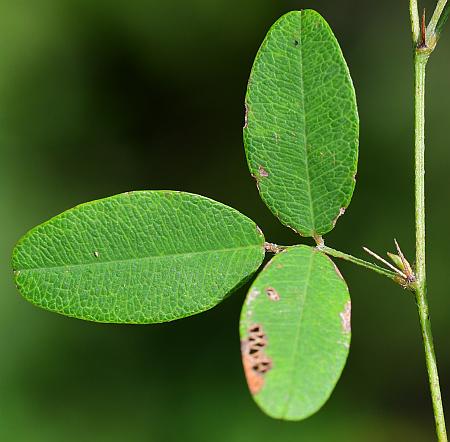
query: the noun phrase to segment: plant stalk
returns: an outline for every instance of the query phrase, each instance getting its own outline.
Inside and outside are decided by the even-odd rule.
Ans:
[[[353,263],[371,270],[396,282],[399,282],[399,276],[395,273],[389,270],[383,268],[379,266],[355,257],[351,255],[345,253],[331,248],[324,245],[319,245],[321,246],[317,246],[317,249],[327,254],[327,255],[342,259]]]
[[[415,50],[414,62],[415,78],[415,205],[416,243],[416,283],[415,294],[423,340],[425,356],[435,420],[437,437],[440,442],[446,442],[447,438],[444,414],[441,396],[438,372],[432,336],[426,288],[425,232],[425,164],[424,160],[425,154],[425,83],[426,67],[430,51],[419,48]]]

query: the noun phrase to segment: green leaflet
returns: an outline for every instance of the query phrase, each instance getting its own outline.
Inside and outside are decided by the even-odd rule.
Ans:
[[[290,248],[274,257],[256,279],[249,291],[241,315],[240,329],[243,364],[250,390],[255,400],[265,413],[275,418],[290,420],[304,419],[314,413],[326,402],[342,372],[348,355],[351,335],[350,328],[351,302],[346,284],[333,262],[324,254],[310,247],[302,245]]]
[[[13,253],[12,263],[18,288],[26,299],[43,308],[77,318],[101,322],[124,323],[154,323],[174,320],[207,310],[222,301],[227,294],[241,284],[259,267],[264,256],[264,237],[254,222],[232,208],[198,195],[172,191],[141,191],[122,194],[78,206],[33,229],[20,240]]]
[[[250,171],[257,181],[261,197],[273,213],[285,224],[304,236],[315,236],[325,234],[333,228],[336,221],[350,202],[354,187],[357,165],[359,126],[355,94],[348,69],[337,41],[325,20],[315,10],[293,11],[280,18],[269,31],[256,57],[249,81],[246,99],[246,124],[244,128],[244,142]]]

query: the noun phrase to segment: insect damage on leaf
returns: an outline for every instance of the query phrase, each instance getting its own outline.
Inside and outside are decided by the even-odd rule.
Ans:
[[[351,301],[347,301],[345,305],[343,310],[340,314],[342,326],[344,333],[350,333],[351,331]]]
[[[260,324],[254,324],[248,328],[248,336],[246,340],[242,341],[241,346],[243,364],[244,370],[248,385],[251,394],[256,394],[260,391],[264,384],[264,376],[272,367],[272,360],[266,356],[264,350],[267,345],[267,338]]]
[[[333,228],[336,224],[338,220],[341,216],[345,214],[346,210],[346,208],[345,207],[341,207],[338,214],[337,215],[332,222],[333,226]]]
[[[271,301],[278,301],[280,300],[280,296],[278,292],[272,287],[266,288],[266,293]]]
[[[258,172],[260,177],[264,177],[264,178],[269,176],[268,172],[261,166],[259,166]]]
[[[260,190],[260,183],[261,179],[266,178],[270,175],[269,174],[266,169],[262,166],[259,166],[258,169],[257,173],[253,174],[252,175],[256,182],[256,185],[259,192]]]
[[[248,126],[248,106],[249,105],[245,104],[245,108],[244,123],[244,128],[245,130]]]

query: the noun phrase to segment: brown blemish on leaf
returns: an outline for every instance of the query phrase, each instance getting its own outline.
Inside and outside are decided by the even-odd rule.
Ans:
[[[344,310],[340,313],[342,328],[345,334],[346,333],[350,333],[351,331],[351,301],[349,301],[344,305]]]
[[[332,223],[332,224],[334,228],[336,224],[338,219],[345,213],[346,209],[345,207],[341,207],[339,210],[339,212],[335,219],[334,219]]]
[[[265,242],[264,246],[266,251],[272,253],[277,254],[284,250],[284,247],[279,246],[276,244],[268,242]]]
[[[280,300],[280,296],[278,292],[272,287],[268,287],[270,288],[266,288],[265,291],[268,296],[270,300],[274,301],[278,301]]]
[[[264,384],[264,376],[272,367],[272,360],[266,356],[264,350],[267,345],[267,338],[260,324],[254,324],[248,328],[248,338],[241,343],[241,346],[243,365],[246,378],[251,394],[255,395],[260,391]]]
[[[244,124],[244,128],[245,130],[248,126],[248,111],[249,111],[247,103],[245,103],[245,107]]]
[[[258,171],[260,177],[265,178],[269,176],[269,173],[261,166],[259,166]]]

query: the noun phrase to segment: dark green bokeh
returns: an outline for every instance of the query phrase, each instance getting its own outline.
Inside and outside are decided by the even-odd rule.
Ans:
[[[412,66],[407,2],[346,0],[298,1],[164,1],[42,0],[35,2],[0,0],[0,193],[2,205],[0,240],[0,334],[2,354],[0,366],[0,440],[9,441],[238,441],[433,441],[434,430],[414,299],[381,277],[339,261],[353,298],[353,343],[348,364],[332,398],[317,415],[301,423],[280,423],[262,415],[249,396],[241,370],[237,324],[245,289],[210,312],[188,319],[158,326],[118,326],[87,323],[45,312],[26,303],[15,290],[8,261],[15,241],[31,227],[80,202],[135,189],[178,189],[203,194],[235,207],[254,219],[273,243],[296,243],[298,238],[275,219],[261,202],[246,166],[242,145],[243,99],[252,60],[269,26],[285,11],[313,7],[329,21],[341,43],[356,86],[361,120],[360,161],[356,191],[347,213],[326,238],[328,245],[361,256],[361,244],[381,252],[392,249],[395,235],[410,258],[413,254],[412,131]],[[445,32],[429,65],[427,112],[427,176],[429,289],[432,317],[445,404],[450,407],[450,355],[448,348],[450,297],[447,288],[450,253],[446,240],[450,211],[446,205],[450,151],[447,146],[450,88],[450,32]]]

